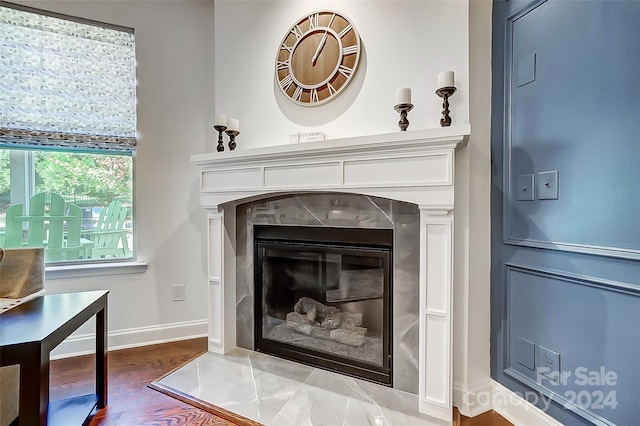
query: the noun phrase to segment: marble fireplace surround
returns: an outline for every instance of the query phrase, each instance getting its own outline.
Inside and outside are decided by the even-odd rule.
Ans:
[[[446,421],[451,421],[452,399],[453,311],[456,307],[452,297],[454,258],[454,174],[455,152],[466,144],[470,131],[469,124],[451,127],[392,133],[299,144],[284,145],[193,155],[190,161],[201,168],[200,201],[208,216],[208,351],[224,355],[237,347],[236,336],[236,206],[247,202],[281,195],[320,192],[339,192],[379,197],[417,204],[419,211],[419,285],[418,390],[418,411]]]
[[[236,291],[236,343],[238,347],[255,351],[255,324],[254,305],[255,299],[254,264],[254,225],[287,226],[293,225],[305,228],[358,228],[362,230],[384,229],[393,231],[390,294],[392,318],[390,326],[392,365],[392,385],[394,389],[418,395],[418,336],[419,286],[415,285],[419,279],[419,210],[415,204],[357,194],[312,192],[300,194],[282,196],[241,204],[236,207],[236,256],[237,260]],[[369,309],[380,310],[383,306],[361,301],[357,306],[351,305],[352,309]],[[342,346],[343,351],[349,346]]]

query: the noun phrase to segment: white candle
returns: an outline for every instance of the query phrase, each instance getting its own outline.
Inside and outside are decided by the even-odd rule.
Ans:
[[[215,120],[214,125],[219,126],[226,126],[227,120],[226,115],[222,114],[216,114],[215,116]]]
[[[410,104],[411,102],[411,89],[409,88],[401,88],[396,90],[396,104]]]
[[[236,118],[228,118],[227,121],[227,130],[238,131],[239,131],[239,120]]]
[[[444,71],[438,74],[438,81],[437,88],[439,89],[445,87],[454,87],[454,72],[452,71]]]

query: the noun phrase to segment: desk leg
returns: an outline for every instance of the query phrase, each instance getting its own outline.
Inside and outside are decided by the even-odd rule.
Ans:
[[[48,352],[43,350],[39,344],[36,348],[35,344],[31,350],[25,351],[23,360],[20,365],[20,382],[19,405],[19,421],[21,425],[37,425],[46,426],[47,424],[49,397],[49,368],[50,364]]]
[[[107,405],[108,385],[107,344],[107,297],[105,294],[104,299],[104,307],[96,315],[96,393],[98,397],[97,406],[99,409],[103,408]]]

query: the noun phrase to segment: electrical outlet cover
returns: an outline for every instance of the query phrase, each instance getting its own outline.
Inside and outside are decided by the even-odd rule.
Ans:
[[[185,285],[183,284],[174,284],[172,289],[173,293],[172,295],[172,299],[174,302],[179,301],[184,301],[185,299]]]
[[[532,201],[535,199],[534,194],[534,174],[526,174],[517,176],[516,193],[516,199],[519,201]]]
[[[535,344],[519,337],[517,337],[515,351],[516,361],[520,364],[531,370],[535,370]]]
[[[558,199],[558,171],[547,171],[538,173],[537,180],[537,194],[539,200],[552,199]]]
[[[538,346],[537,369],[538,373],[548,378],[559,385],[560,382],[560,354],[542,346]]]

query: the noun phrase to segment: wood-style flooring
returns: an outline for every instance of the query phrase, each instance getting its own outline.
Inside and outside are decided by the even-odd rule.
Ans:
[[[466,417],[461,415],[455,407],[454,409],[454,420],[453,425],[456,426],[513,426],[511,423],[494,411],[489,411],[472,418]]]
[[[207,350],[206,338],[203,338],[108,352],[109,391],[107,408],[95,412],[86,425],[133,426],[141,425],[172,426],[184,425],[195,426],[243,426],[238,423],[233,423],[147,387],[149,383],[176,369]],[[51,361],[51,400],[60,399],[93,392],[94,386],[95,370],[94,355],[88,355]],[[454,424],[462,426],[507,426],[512,425],[496,413],[488,412],[471,419],[454,412]]]
[[[129,426],[146,425],[169,426],[183,425],[204,426],[234,426],[236,425],[207,412],[196,408],[147,387],[150,382],[159,378],[189,361],[207,350],[206,338],[175,342],[108,352],[108,403],[106,408],[96,412],[88,425]],[[82,394],[90,393],[94,390],[95,367],[94,354],[51,361],[50,400],[60,399]]]

